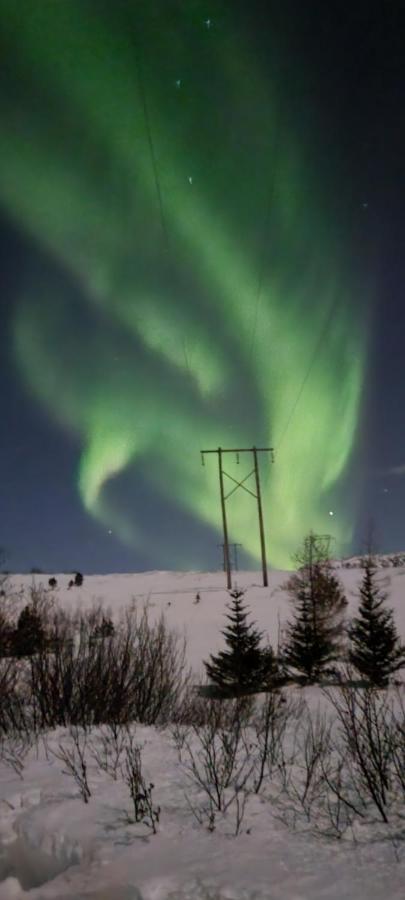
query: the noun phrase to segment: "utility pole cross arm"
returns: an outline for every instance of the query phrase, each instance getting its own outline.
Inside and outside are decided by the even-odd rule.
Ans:
[[[257,500],[262,567],[263,585],[267,587],[268,581],[264,527],[258,460],[258,452],[269,452],[271,456],[271,461],[274,462],[274,450],[270,447],[252,447],[248,448],[222,448],[201,450],[201,457],[202,465],[205,465],[204,458],[205,454],[217,454],[219,471],[220,495],[224,540],[223,544],[224,568],[227,574],[227,588],[231,590],[231,570],[230,549],[228,535],[228,528],[226,512],[226,502],[235,492],[240,487]],[[253,453],[253,469],[242,480],[238,481],[223,469],[222,456],[227,453],[232,453],[236,455],[236,461],[239,465],[239,454],[244,453]],[[226,495],[224,488],[224,475],[236,485]],[[256,489],[256,493],[246,487],[245,482],[254,474]],[[233,544],[234,548],[238,545]]]

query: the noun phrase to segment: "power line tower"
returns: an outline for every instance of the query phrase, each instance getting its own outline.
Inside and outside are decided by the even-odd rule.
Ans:
[[[231,564],[229,548],[228,529],[226,510],[226,502],[229,498],[240,487],[257,500],[258,517],[262,564],[263,586],[268,586],[268,581],[263,514],[261,496],[258,457],[259,452],[270,452],[271,460],[274,461],[274,453],[273,448],[258,448],[254,447],[226,449],[220,447],[216,449],[201,450],[202,465],[206,465],[204,460],[205,454],[217,454],[218,460],[221,508],[222,514],[224,545],[224,566],[227,576],[227,588],[231,590]],[[248,453],[253,455],[253,468],[240,482],[223,469],[223,455],[228,453],[235,453],[236,461],[239,465],[240,454]],[[224,477],[229,479],[235,485],[225,494]],[[255,486],[255,492],[245,485],[251,476],[254,476]]]
[[[233,550],[233,558],[232,562],[231,567],[234,571],[238,571],[238,548],[241,548],[243,545],[240,543],[232,543],[228,546]],[[222,548],[223,564],[223,570],[226,571],[226,565],[225,544],[221,543],[217,545]]]

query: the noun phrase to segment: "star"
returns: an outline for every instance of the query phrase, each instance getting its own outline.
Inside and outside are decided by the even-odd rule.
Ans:
[[[209,18],[207,19],[206,19],[204,23],[208,30],[210,28],[212,24],[212,20]]]
[[[113,533],[111,529],[108,529],[108,535],[112,535],[112,533]]]
[[[178,90],[181,86],[181,79],[177,79],[175,82],[176,87]]]
[[[369,204],[367,203],[369,202],[363,202],[362,205],[363,208],[366,209],[367,209]]]
[[[193,184],[193,178],[194,177],[190,176],[188,178],[189,183],[192,184]]]
[[[334,512],[333,511],[329,511],[329,516],[332,516],[330,517],[334,516]]]

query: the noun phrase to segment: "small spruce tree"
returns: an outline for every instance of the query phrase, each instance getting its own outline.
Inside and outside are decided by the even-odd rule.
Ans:
[[[387,596],[376,580],[377,571],[375,560],[369,554],[365,559],[363,567],[364,572],[360,588],[360,598],[358,614],[353,620],[349,628],[349,635],[351,643],[349,651],[349,661],[373,686],[383,688],[387,686],[392,675],[401,668],[405,666],[405,646],[402,646],[397,632],[393,616],[393,611],[383,607]]]
[[[260,644],[263,634],[257,630],[252,623],[247,622],[248,613],[243,600],[244,592],[236,589],[229,593],[232,601],[228,606],[229,612],[226,616],[230,624],[221,632],[229,649],[221,651],[216,655],[210,655],[210,661],[204,661],[208,677],[219,687],[224,690],[233,689],[237,691],[253,689],[260,690],[276,670],[274,655],[271,647],[261,648]]]
[[[282,652],[282,663],[287,669],[300,674],[307,682],[312,683],[318,680],[330,664],[338,660],[341,654],[341,640],[344,630],[343,614],[348,604],[342,588],[331,566],[327,548],[316,535],[310,534],[305,540],[301,551],[296,554],[295,560],[300,567],[289,579],[284,588],[289,594],[294,607],[293,619],[287,623]]]
[[[13,634],[13,630],[12,626],[8,620],[6,615],[4,611],[0,609],[0,658],[1,658],[10,654],[10,649],[12,646]]]
[[[103,615],[101,623],[96,627],[94,633],[95,637],[102,638],[112,637],[115,633],[115,627],[113,622],[110,616]]]
[[[33,606],[27,605],[22,610],[19,616],[17,624],[17,628],[14,634],[14,647],[18,656],[30,656],[35,653],[43,647],[45,639],[45,631],[39,611]]]

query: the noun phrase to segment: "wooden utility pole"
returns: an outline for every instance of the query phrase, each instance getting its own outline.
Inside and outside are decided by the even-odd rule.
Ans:
[[[259,528],[261,549],[263,584],[264,586],[268,586],[267,566],[265,545],[265,541],[263,517],[261,498],[257,449],[253,446],[254,469],[257,500],[259,524]]]
[[[222,449],[218,447],[219,480],[220,482],[220,491],[224,542],[224,558],[225,568],[227,575],[227,587],[229,591],[232,587],[231,580],[231,570],[229,550],[228,534],[226,512],[224,486],[224,474],[222,466]]]
[[[201,451],[202,464],[205,465],[204,458],[205,454],[214,453],[218,455],[220,494],[223,528],[223,536],[224,566],[227,576],[227,588],[231,590],[231,569],[226,511],[226,500],[240,487],[257,500],[260,539],[262,566],[263,585],[267,587],[268,581],[263,514],[261,496],[258,456],[259,452],[270,452],[272,461],[274,461],[274,452],[272,448],[258,448],[254,447],[226,449],[220,448]],[[253,453],[253,469],[241,481],[237,481],[234,477],[224,470],[222,460],[225,453],[235,453],[237,464],[241,453]],[[224,487],[224,476],[235,484],[226,495]],[[254,474],[255,484],[255,492],[246,486],[246,481]]]

